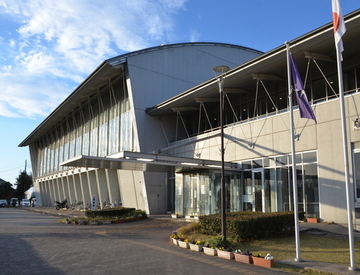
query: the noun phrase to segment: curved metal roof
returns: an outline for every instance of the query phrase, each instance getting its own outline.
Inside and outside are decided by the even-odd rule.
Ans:
[[[165,44],[160,46],[152,47],[124,54],[106,60],[96,69],[49,115],[42,123],[19,144],[19,147],[27,146],[36,140],[45,133],[51,129],[78,106],[94,94],[98,92],[98,88],[102,87],[108,84],[108,80],[104,80],[119,74],[119,72],[124,72],[127,58],[138,55],[173,48],[187,47],[204,45],[208,46],[219,47],[234,48],[259,53],[263,53],[253,49],[231,44],[203,42],[187,42],[189,43]]]
[[[282,45],[226,72],[225,93],[227,89],[240,94],[244,91],[256,91],[256,81],[254,81],[254,75],[271,74],[276,74],[282,82],[287,79],[285,45]],[[146,112],[151,116],[172,115],[174,108],[198,108],[199,103],[194,99],[203,97],[210,98],[218,98],[218,89],[217,76],[192,88],[147,109]],[[299,59],[306,57],[305,51],[314,54],[322,54],[331,57],[335,61],[335,51],[333,29],[333,23],[331,22],[290,41],[291,50],[293,55]],[[343,54],[344,58],[358,55],[358,49],[359,47],[358,38],[360,30],[360,8],[344,17],[346,24],[347,30],[342,39],[346,48]],[[299,68],[307,62],[297,63]]]
[[[219,47],[234,48],[252,52],[260,54],[264,53],[263,52],[250,48],[242,46],[232,44],[211,42],[184,42],[186,43],[165,44],[159,45],[161,46],[152,47],[135,51],[114,57],[106,60],[107,63],[115,67],[120,65],[126,61],[126,58],[131,57],[136,55],[145,54],[149,52],[153,52],[155,51],[173,48],[185,47],[196,46],[210,46]]]

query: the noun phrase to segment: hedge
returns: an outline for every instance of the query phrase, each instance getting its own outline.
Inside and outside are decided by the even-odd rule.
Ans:
[[[237,212],[227,213],[226,220],[227,234],[238,241],[243,241],[255,239],[259,239],[283,235],[289,235],[294,233],[295,224],[294,221],[294,213],[292,212],[271,213],[253,212],[243,211],[245,212]],[[221,214],[213,214],[215,215],[200,216],[199,219],[205,234],[212,235],[221,234]],[[298,218],[302,218],[303,214],[300,213]]]
[[[85,213],[86,217],[90,218],[103,217],[118,217],[132,214],[135,210],[135,208],[130,208],[121,207],[117,208],[113,208],[97,210],[89,210],[85,211]]]

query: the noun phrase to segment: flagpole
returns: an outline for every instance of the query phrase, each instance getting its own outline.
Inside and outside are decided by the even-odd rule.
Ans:
[[[353,227],[352,212],[354,208],[353,203],[354,198],[350,195],[352,194],[349,173],[349,158],[348,154],[349,150],[348,145],[348,141],[346,123],[344,96],[343,76],[342,69],[342,51],[344,50],[343,46],[342,37],[346,31],[346,27],[344,21],[340,5],[339,0],[332,0],[332,11],[334,31],[334,37],[335,43],[337,64],[340,105],[341,119],[342,132],[343,144],[344,164],[344,168],[345,180],[347,208],[348,230],[349,238],[350,260],[350,266],[347,268],[352,271],[357,270],[355,263],[355,255],[354,240]]]
[[[345,182],[346,190],[347,210],[348,228],[349,238],[350,260],[350,265],[349,270],[353,271],[357,270],[355,262],[354,241],[353,226],[352,213],[353,206],[351,194],[350,189],[349,167],[348,158],[348,142],[346,126],[345,108],[344,99],[343,76],[342,72],[341,57],[341,52],[339,48],[337,43],[336,45],[337,66],[338,74],[339,92],[340,104],[341,118],[342,132],[343,144],[344,164]]]
[[[296,258],[294,258],[295,261],[300,262],[302,261],[300,254],[300,236],[299,232],[298,209],[298,203],[297,180],[296,172],[295,153],[295,138],[294,131],[293,108],[292,94],[291,81],[291,72],[290,65],[289,46],[289,42],[285,42],[286,47],[287,63],[288,88],[288,92],[289,92],[288,96],[289,100],[290,115],[291,139],[291,153],[292,167],[293,189],[294,211],[295,232],[296,252]]]

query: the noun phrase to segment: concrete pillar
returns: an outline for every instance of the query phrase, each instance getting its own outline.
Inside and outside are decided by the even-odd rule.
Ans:
[[[58,186],[57,179],[55,178],[51,180],[51,190],[52,188],[51,197],[51,204],[53,205],[55,201],[55,200],[58,196]]]
[[[52,205],[51,200],[51,193],[50,182],[51,181],[47,180],[45,181],[45,185],[47,189],[47,205],[50,206]]]
[[[42,203],[42,206],[46,206],[46,188],[45,190],[44,185],[42,181],[39,181],[39,187],[40,199]]]
[[[90,184],[87,177],[87,172],[83,173],[85,172],[79,174],[79,180],[82,194],[84,205],[90,208],[91,202]]]
[[[50,206],[49,204],[50,200],[49,197],[49,193],[48,182],[46,181],[42,181],[42,184],[44,192],[44,196],[45,206]]]
[[[97,186],[97,182],[95,170],[92,170],[87,172],[87,179],[89,187],[90,197],[91,198],[93,197],[91,196],[96,196],[97,200],[97,205],[99,205],[99,194]]]
[[[57,198],[59,194],[58,189],[58,183],[57,178],[53,178],[52,181],[52,186],[53,190],[52,197],[52,204],[54,204],[55,198]]]
[[[61,180],[60,178],[56,178],[55,181],[55,195],[54,200],[58,200],[56,201],[61,200],[59,199],[63,197],[62,194],[62,187]]]
[[[105,169],[96,169],[95,173],[96,175],[97,184],[99,195],[98,202],[100,202],[101,209],[103,209],[104,205],[105,204],[109,203],[109,198],[107,186],[107,181],[105,173]]]
[[[68,201],[69,204],[70,202],[69,185],[68,182],[68,176],[64,176],[62,179],[62,183],[64,192],[64,197],[60,199],[62,200],[61,201],[65,199],[66,198]]]
[[[138,208],[137,205],[138,205],[137,201],[136,190],[134,182],[133,171],[123,170],[117,170],[119,184],[120,188],[120,192],[122,201],[122,206],[127,207],[131,207]]]
[[[107,188],[109,193],[110,203],[110,204],[116,206],[114,207],[118,207],[121,199],[120,198],[120,193],[119,186],[118,182],[117,171],[113,169],[106,169],[105,171],[107,184]]]
[[[117,178],[117,182],[120,196],[119,199],[119,206],[123,206],[123,200],[122,198],[123,194],[121,190],[122,190],[121,187],[120,172],[120,170],[115,170],[116,172]]]
[[[72,174],[71,174],[66,177],[67,178],[68,190],[68,194],[67,199],[69,204],[74,204],[76,199],[75,194],[76,196],[75,192],[73,176]]]
[[[49,195],[49,203],[52,203],[54,200],[54,195],[55,197],[54,190],[54,184],[52,180],[47,180],[47,184]]]
[[[39,182],[34,182],[35,193],[37,205],[39,206],[43,206],[43,200],[42,196],[43,192],[41,186]]]
[[[79,174],[73,174],[72,177],[74,189],[75,201],[83,201],[83,195],[82,193],[80,181]]]
[[[61,201],[66,197],[65,188],[66,176],[65,178],[64,173],[59,180],[59,190],[60,188],[59,197],[60,195],[59,200]]]

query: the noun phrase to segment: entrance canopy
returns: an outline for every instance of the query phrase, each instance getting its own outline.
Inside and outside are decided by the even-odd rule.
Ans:
[[[134,170],[138,171],[161,172],[175,172],[182,172],[192,170],[206,169],[217,170],[221,170],[221,161],[178,157],[155,154],[123,151],[122,152],[104,157],[85,156],[83,155],[72,158],[60,163],[61,166],[85,167],[111,169]],[[239,163],[229,162],[224,162],[224,168],[228,171],[239,171],[241,167]]]

